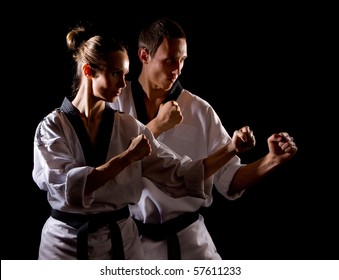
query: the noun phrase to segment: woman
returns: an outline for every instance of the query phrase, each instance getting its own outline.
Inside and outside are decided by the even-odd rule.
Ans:
[[[76,72],[73,86],[74,98],[65,97],[61,107],[53,111],[44,118],[37,127],[34,142],[34,157],[33,178],[40,189],[47,191],[49,203],[53,209],[42,230],[38,259],[144,259],[143,252],[135,223],[130,217],[128,205],[138,203],[142,189],[141,176],[148,178],[160,189],[173,197],[191,196],[197,199],[204,199],[210,195],[211,185],[209,178],[226,162],[239,152],[247,150],[255,145],[253,133],[247,126],[235,132],[232,143],[224,147],[208,158],[194,161],[187,157],[180,157],[167,147],[155,140],[151,132],[132,116],[112,109],[107,102],[113,102],[126,85],[125,77],[129,70],[129,59],[126,49],[118,42],[98,36],[89,37],[84,28],[80,26],[70,31],[66,36],[68,48],[73,51],[73,57],[76,64]]]

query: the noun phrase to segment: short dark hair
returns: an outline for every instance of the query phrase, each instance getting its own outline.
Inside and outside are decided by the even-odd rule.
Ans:
[[[154,56],[157,50],[165,38],[169,38],[172,39],[177,38],[181,38],[186,39],[186,35],[183,29],[180,24],[173,20],[169,18],[161,18],[152,22],[144,27],[139,34],[138,45],[139,48],[146,48],[151,56],[152,57]]]

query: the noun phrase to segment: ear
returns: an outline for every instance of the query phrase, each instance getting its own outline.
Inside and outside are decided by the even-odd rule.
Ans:
[[[138,54],[139,58],[142,63],[146,63],[148,62],[150,57],[149,52],[146,48],[139,48],[138,50]]]
[[[91,66],[89,64],[85,64],[82,69],[85,76],[87,77],[91,77],[93,74]]]

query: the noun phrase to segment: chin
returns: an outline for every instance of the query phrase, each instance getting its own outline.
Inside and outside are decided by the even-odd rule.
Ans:
[[[172,87],[174,83],[175,82],[172,82],[168,84],[167,82],[166,85],[165,84],[162,88],[167,91],[168,89],[169,91]]]

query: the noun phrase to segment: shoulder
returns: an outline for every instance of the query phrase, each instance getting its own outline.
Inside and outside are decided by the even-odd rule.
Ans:
[[[186,89],[183,89],[183,90],[180,95],[178,99],[179,100],[181,100],[187,102],[195,103],[205,107],[212,107],[209,102],[204,99],[201,97],[195,94],[194,94]]]
[[[141,123],[141,122],[131,115],[123,111],[119,110],[115,110],[115,123],[119,123],[120,126],[131,127],[129,128],[135,127],[139,127],[143,129],[145,126],[145,125]]]
[[[212,113],[213,115],[217,115],[214,109],[210,103],[204,99],[197,95],[185,89],[184,89],[177,100],[180,106],[183,107],[191,107],[191,110],[204,112],[208,113]]]
[[[44,140],[44,141],[48,141],[49,139],[53,139],[57,138],[64,133],[65,129],[65,122],[67,122],[67,118],[65,116],[59,109],[55,109],[47,115],[41,120],[37,126],[35,136],[40,142]]]
[[[60,108],[57,108],[52,111],[44,117],[43,118],[40,122],[40,125],[51,127],[60,125],[65,117],[65,114],[60,111]]]

